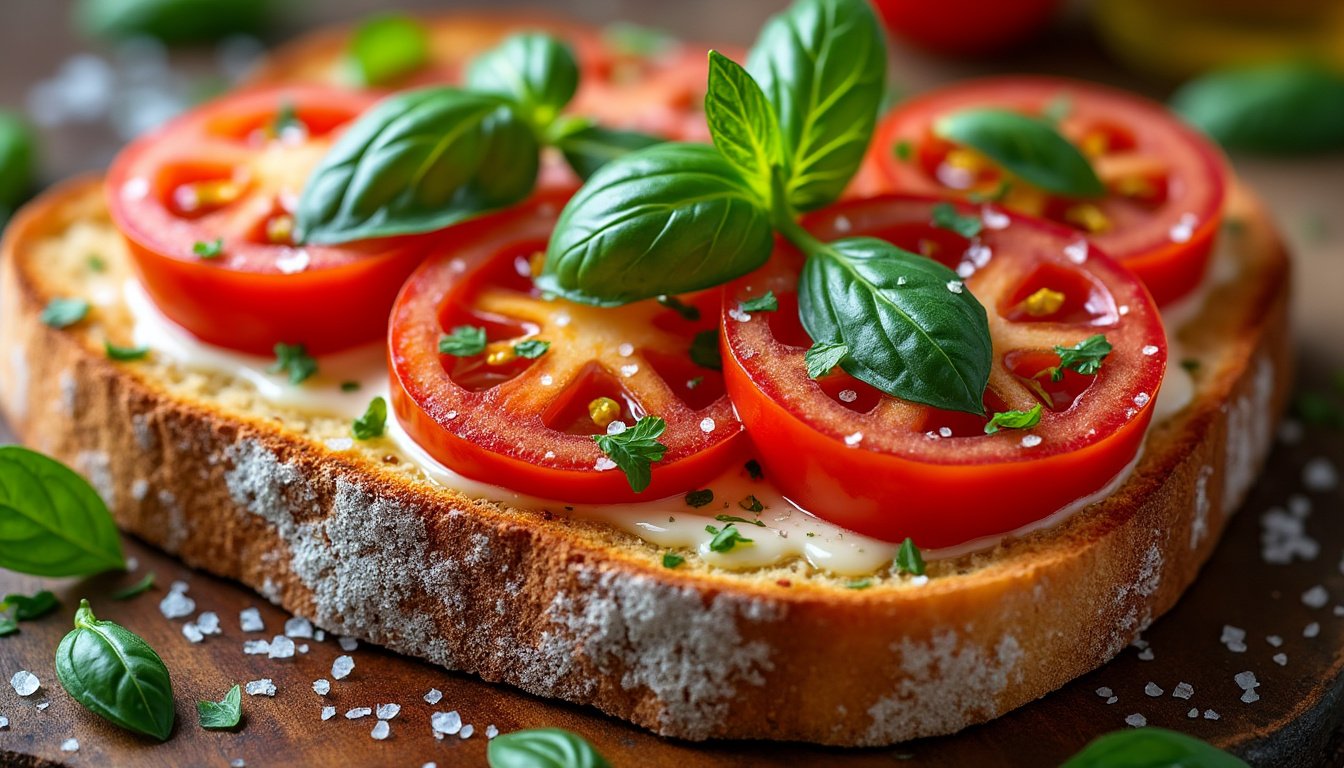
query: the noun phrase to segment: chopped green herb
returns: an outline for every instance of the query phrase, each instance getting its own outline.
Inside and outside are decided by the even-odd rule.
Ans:
[[[1054,351],[1060,358],[1060,366],[1051,369],[1051,381],[1062,381],[1065,370],[1072,369],[1083,375],[1096,375],[1100,368],[1104,359],[1112,350],[1112,346],[1103,335],[1098,334],[1070,347],[1055,346]]]
[[[698,366],[713,370],[721,370],[722,362],[719,345],[719,333],[717,329],[711,329],[696,334],[690,347],[689,354],[691,361]]]
[[[0,609],[7,607],[14,607],[14,618],[19,621],[25,621],[37,619],[55,610],[61,604],[52,592],[43,589],[31,596],[19,594],[7,594],[0,603]]]
[[[985,434],[994,434],[1002,428],[1015,429],[1029,429],[1036,426],[1040,421],[1042,414],[1042,405],[1038,402],[1029,411],[1012,410],[994,413],[992,417],[984,428]]]
[[[763,511],[764,507],[762,503],[753,495],[748,495],[738,502],[739,507],[749,512],[756,513]]]
[[[710,489],[703,489],[699,490],[693,490],[685,494],[684,500],[687,505],[694,508],[699,508],[707,505],[713,502],[714,498],[714,492]]]
[[[894,563],[898,571],[920,576],[925,575],[925,564],[920,551],[916,546],[911,538],[907,537],[899,547]]]
[[[106,356],[110,359],[118,361],[134,361],[143,359],[149,354],[149,346],[122,347],[112,344],[110,341],[105,343],[105,350]]]
[[[764,476],[763,470],[758,460],[754,459],[750,459],[744,464],[744,468],[752,480],[761,480]]]
[[[909,161],[913,156],[913,144],[908,140],[900,140],[893,145],[893,152],[896,157],[902,161]]]
[[[1201,368],[1201,361],[1195,358],[1185,358],[1180,361],[1180,365],[1183,369],[1192,374],[1196,373]]]
[[[133,584],[115,592],[111,596],[113,600],[126,600],[142,594],[152,588],[155,582],[155,573],[151,571],[147,573],[139,580]]]
[[[525,340],[515,344],[513,348],[516,355],[526,359],[535,359],[540,357],[548,351],[552,342],[540,340]]]
[[[998,202],[1003,200],[1012,189],[1012,184],[1008,180],[1004,179],[999,181],[995,188],[987,192],[979,191],[970,192],[966,197],[969,202],[978,204],[990,202]]]
[[[387,403],[383,397],[379,396],[372,399],[364,414],[352,422],[352,433],[357,440],[367,440],[380,437],[384,434],[387,415]]]
[[[599,449],[625,473],[631,489],[637,493],[644,491],[648,486],[651,479],[651,464],[662,459],[668,447],[656,440],[666,430],[666,423],[662,418],[654,416],[643,416],[631,427],[620,433],[592,435]]]
[[[662,566],[673,570],[685,562],[685,558],[681,555],[674,552],[669,551],[662,554]]]
[[[347,381],[343,381],[340,385],[340,391],[349,393],[358,391],[361,388],[361,384],[357,381],[349,380]]]
[[[198,241],[194,243],[192,250],[194,254],[204,260],[211,260],[222,256],[224,245],[222,238],[217,238],[213,241]]]
[[[856,590],[866,589],[872,586],[872,580],[869,578],[861,578],[863,579],[854,580],[845,584],[846,588]]]
[[[1295,397],[1293,404],[1293,410],[1297,417],[1307,424],[1340,429],[1344,429],[1344,408],[1330,398],[1318,392],[1302,391]]]
[[[40,321],[51,328],[62,329],[72,326],[81,321],[87,316],[90,306],[86,300],[75,298],[55,298],[50,301],[40,314]]]
[[[744,313],[761,312],[773,312],[778,310],[778,301],[772,290],[767,292],[761,296],[739,303],[739,311]]]
[[[721,553],[730,551],[739,544],[750,544],[754,540],[743,537],[734,524],[730,522],[721,530],[712,525],[706,525],[705,530],[715,536],[710,543],[710,550]]]
[[[805,353],[805,361],[809,377],[815,379],[825,376],[838,365],[849,352],[848,345],[841,343],[817,342]]]
[[[107,264],[104,258],[97,254],[91,254],[87,256],[86,263],[88,270],[95,273],[101,273],[106,271]]]
[[[11,635],[19,631],[19,626],[16,620],[7,614],[0,614],[0,637]]]
[[[950,203],[942,202],[935,205],[932,210],[932,224],[936,227],[952,231],[966,238],[973,238],[980,234],[983,228],[983,223],[979,215],[973,214],[961,214]]]
[[[317,372],[318,365],[316,360],[307,354],[304,344],[291,344],[277,343],[274,348],[277,360],[268,370],[272,373],[286,373],[291,384],[297,385],[308,379]]]
[[[665,295],[657,297],[658,303],[676,312],[684,319],[690,322],[698,322],[702,316],[700,310],[696,307],[683,303],[678,297]]]
[[[471,357],[483,353],[487,345],[486,332],[483,327],[479,327],[463,325],[455,327],[450,334],[442,335],[439,340],[438,345],[439,354],[460,357]]]
[[[227,729],[236,727],[241,720],[241,687],[235,683],[220,702],[206,701],[197,701],[199,722],[202,728],[209,729]]]
[[[765,523],[759,520],[753,520],[725,514],[715,515],[715,519],[720,522],[733,523],[740,523],[754,525],[760,527],[765,527]]]

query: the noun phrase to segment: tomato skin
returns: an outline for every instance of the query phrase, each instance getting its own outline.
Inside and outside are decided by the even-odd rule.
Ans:
[[[1060,5],[1060,0],[1017,0],[1010,2],[995,0],[954,0],[947,2],[932,3],[925,0],[874,0],[875,7],[892,35],[934,52],[952,55],[982,55],[998,52],[1029,39],[1050,24]]]
[[[810,340],[783,329],[791,324],[792,301],[782,298],[780,313],[764,323],[741,322],[728,314],[745,295],[767,290],[787,291],[802,259],[784,248],[763,271],[743,278],[726,289],[723,315],[725,384],[769,477],[794,502],[811,513],[850,530],[891,542],[910,537],[923,548],[949,547],[1022,528],[1105,488],[1137,455],[1150,422],[1165,363],[1165,339],[1158,312],[1141,284],[1095,249],[1089,250],[1084,274],[1122,308],[1101,323],[1072,324],[1075,333],[1104,333],[1117,347],[1069,407],[1046,411],[1038,428],[983,435],[976,425],[954,436],[939,436],[931,427],[966,417],[911,406],[883,396],[875,406],[859,408],[826,395],[824,382],[808,379],[801,357]],[[906,196],[887,197],[839,205],[811,217],[804,224],[823,240],[849,235],[882,235],[891,228],[929,220],[932,200]],[[1025,284],[1041,265],[1066,269],[1058,253],[1077,237],[1064,229],[1010,216],[1012,229],[983,235],[998,259],[1021,260],[1011,285]],[[996,364],[1007,366],[1016,349],[1000,343],[1008,294],[977,295],[990,314]],[[1142,406],[1126,408],[1121,399],[1141,392]],[[865,387],[839,372],[830,375],[853,383],[851,391]],[[1034,447],[1020,441],[1029,434],[1042,439]],[[999,384],[998,373],[991,375],[991,393]],[[966,283],[973,292],[975,276]]]
[[[492,271],[517,255],[543,248],[555,222],[560,202],[543,200],[472,222],[469,230],[440,247],[407,281],[394,307],[388,336],[392,408],[402,426],[430,455],[464,476],[542,498],[577,503],[624,503],[650,500],[694,490],[729,466],[745,459],[746,438],[725,394],[697,406],[680,404],[650,356],[654,354],[639,343],[641,331],[623,314],[596,330],[584,324],[624,309],[600,309],[524,297],[543,314],[518,322],[526,335],[553,342],[549,350],[512,379],[473,389],[449,371],[436,349],[439,336],[461,323],[488,327],[492,343],[518,337],[493,330],[511,321],[484,298],[498,285]],[[664,417],[668,427],[660,440],[668,449],[663,459],[652,465],[651,482],[645,491],[634,493],[622,470],[597,468],[605,458],[591,436],[601,428],[568,431],[556,423],[556,414],[590,399],[584,384],[595,364],[625,393],[603,390],[601,394],[639,402],[641,412]],[[702,325],[713,329],[719,298],[717,290],[697,299],[706,309]],[[676,314],[648,301],[629,310],[642,318]],[[637,351],[627,354],[616,352],[620,339],[633,339]],[[616,377],[610,369],[634,363],[636,370]],[[717,380],[719,374],[698,368],[695,374]],[[556,322],[554,313],[566,313],[566,321]],[[682,358],[685,350],[670,350]]]
[[[1145,164],[1155,161],[1166,170],[1161,199],[1143,205],[1113,192],[1096,204],[1114,225],[1109,230],[1086,234],[1104,251],[1140,276],[1161,307],[1192,294],[1205,274],[1222,221],[1228,174],[1227,164],[1218,149],[1160,106],[1135,95],[1091,83],[1060,78],[1028,76],[1007,76],[965,81],[924,93],[897,106],[880,121],[867,159],[851,190],[851,196],[868,196],[890,192],[964,196],[967,192],[946,186],[931,171],[930,147],[942,141],[932,136],[932,125],[939,116],[970,107],[999,107],[1038,113],[1063,93],[1071,104],[1061,130],[1084,130],[1090,127],[1118,127],[1134,145],[1132,153],[1121,152],[1111,167],[1134,161]],[[1046,211],[1021,211],[1062,222],[1060,202],[1052,197]],[[901,159],[893,149],[903,143],[913,147],[913,158]],[[1180,230],[1184,240],[1172,235]]]

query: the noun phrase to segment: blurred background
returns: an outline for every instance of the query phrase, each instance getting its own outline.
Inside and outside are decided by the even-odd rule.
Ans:
[[[1344,1],[1332,0],[875,0],[891,31],[893,99],[954,79],[994,73],[1035,72],[1060,74],[1118,85],[1176,105],[1224,144],[1239,174],[1266,196],[1299,258],[1296,277],[1298,332],[1309,377],[1324,382],[1344,366],[1344,249]],[[471,8],[470,0],[23,0],[4,0],[0,30],[0,208],[11,208],[51,181],[103,168],[126,139],[221,91],[247,72],[268,49],[326,25],[356,22],[372,13]],[[545,4],[477,0],[478,8],[541,8],[540,13],[600,24],[625,22],[663,29],[676,36],[713,43],[749,44],[765,18],[785,5],[782,0],[680,0],[669,2],[622,0],[551,0]]]

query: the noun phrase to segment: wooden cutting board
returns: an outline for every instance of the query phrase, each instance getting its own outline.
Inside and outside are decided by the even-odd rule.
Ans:
[[[237,584],[196,573],[134,540],[126,542],[139,570],[76,581],[44,581],[0,571],[0,590],[26,592],[49,587],[64,601],[60,610],[0,640],[0,709],[10,726],[0,730],[0,763],[22,765],[228,766],[238,758],[247,765],[418,766],[485,766],[486,728],[565,727],[588,737],[615,766],[893,766],[1039,766],[1056,764],[1101,733],[1126,727],[1126,717],[1139,714],[1151,725],[1181,730],[1237,752],[1257,766],[1344,765],[1340,726],[1344,712],[1344,586],[1340,555],[1344,552],[1344,488],[1310,490],[1307,466],[1344,471],[1344,434],[1310,426],[1285,431],[1249,501],[1232,522],[1221,547],[1181,603],[1143,635],[1148,651],[1130,647],[1111,663],[1044,698],[991,723],[951,736],[882,749],[844,750],[761,742],[695,744],[665,740],[586,708],[553,703],[365,645],[352,652],[356,669],[323,697],[312,691],[313,680],[328,678],[333,660],[344,653],[335,640],[295,640],[309,649],[288,660],[243,654],[244,640],[273,638],[289,616]],[[178,722],[171,740],[161,744],[128,734],[85,711],[60,688],[53,670],[54,651],[81,597],[89,597],[99,618],[113,619],[142,635],[162,655],[173,676]],[[206,731],[198,727],[194,701],[220,698],[231,685],[270,677],[278,690],[274,698],[244,695],[244,721],[235,732]],[[217,611],[223,632],[194,645],[181,632],[186,619],[168,620],[158,605],[177,579],[186,581],[197,611]],[[1297,521],[1319,552],[1312,560],[1273,565],[1262,556],[1262,537],[1269,522]],[[372,740],[373,716],[349,721],[347,709],[400,703],[388,740]],[[433,738],[430,714],[452,710],[475,727],[471,738]],[[149,571],[157,574],[154,590],[122,603],[108,596]],[[35,673],[43,685],[36,694],[20,699],[6,681],[21,668]],[[266,631],[242,633],[238,613],[251,605],[260,608]],[[1234,676],[1253,671],[1260,700],[1245,704]],[[1222,640],[1227,626],[1245,630],[1244,651],[1234,653]],[[1318,389],[1329,386],[1322,370],[1306,377]],[[444,693],[434,707],[422,699],[432,687]],[[1182,682],[1194,689],[1188,699],[1174,695]],[[337,717],[321,721],[322,707],[336,706]],[[79,752],[62,752],[62,743],[77,738]]]

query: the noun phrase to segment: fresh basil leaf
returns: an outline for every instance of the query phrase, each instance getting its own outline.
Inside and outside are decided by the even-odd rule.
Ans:
[[[395,82],[419,70],[429,62],[431,55],[429,32],[420,20],[397,14],[381,14],[363,21],[352,36],[345,58],[345,65],[348,77],[355,85],[365,87],[379,87]]]
[[[1061,381],[1065,370],[1074,370],[1083,375],[1096,375],[1106,358],[1113,348],[1104,335],[1098,334],[1069,347],[1055,346],[1054,351],[1060,358],[1060,366],[1051,369],[1051,381]]]
[[[305,344],[293,344],[277,343],[274,347],[276,361],[267,370],[272,373],[283,373],[287,375],[291,384],[298,385],[317,373],[318,367],[316,359],[307,354]]]
[[[521,33],[510,36],[497,46],[477,56],[470,64],[466,79],[467,87],[473,91],[494,94],[517,101],[540,135],[552,124],[575,94],[579,80],[579,68],[572,50],[564,43],[552,36],[538,33]]]
[[[871,578],[863,578],[845,583],[845,587],[849,589],[858,590],[866,589],[871,587],[873,583]]]
[[[594,435],[593,438],[600,450],[616,464],[625,474],[632,490],[637,493],[644,492],[651,480],[651,464],[661,460],[668,447],[657,440],[666,429],[665,420],[655,416],[643,416],[631,427],[620,433]]]
[[[14,209],[27,197],[33,182],[35,142],[33,133],[24,119],[14,112],[0,109],[0,208]]]
[[[779,123],[772,106],[758,84],[740,65],[716,51],[709,51],[708,87],[704,103],[706,119],[715,148],[745,176],[763,201],[769,202],[773,169],[784,163]]]
[[[799,281],[799,311],[804,327],[815,341],[848,346],[848,351],[839,364],[845,371],[891,396],[939,408],[982,414],[992,355],[987,316],[983,307],[963,286],[956,274],[937,262],[910,253],[876,238],[852,238],[837,241],[808,257]]]
[[[88,482],[57,461],[19,446],[0,446],[0,567],[23,573],[48,577],[86,576],[104,571],[124,568],[125,562],[117,530],[105,504]]]
[[[307,181],[296,211],[296,236],[302,243],[339,244],[356,240],[433,231],[523,199],[532,191],[538,173],[540,148],[534,131],[512,102],[495,95],[439,87],[403,92],[384,99],[350,125],[319,163]]]
[[[960,214],[951,203],[942,202],[935,205],[932,210],[932,222],[933,226],[951,231],[967,239],[974,238],[981,233],[983,226],[982,218],[975,214]]]
[[[694,508],[699,508],[712,503],[715,497],[712,489],[701,489],[687,492],[684,497],[684,500],[687,505]]]
[[[438,342],[438,354],[460,357],[470,357],[482,354],[487,346],[486,330],[482,327],[464,325],[455,327],[450,334],[442,335]]]
[[[716,328],[697,333],[693,338],[688,354],[692,362],[698,366],[712,370],[722,370],[722,360],[719,341],[719,332]]]
[[[83,32],[94,37],[119,40],[152,37],[169,44],[209,42],[240,34],[255,36],[265,32],[272,21],[279,6],[275,0],[80,0],[74,11],[75,19]]]
[[[733,523],[729,523],[721,530],[712,525],[707,525],[705,530],[714,535],[708,547],[713,551],[722,553],[730,551],[740,544],[750,544],[754,541],[743,536]]]
[[[778,310],[778,300],[772,291],[767,291],[765,294],[739,303],[738,310],[744,313],[767,312],[773,312]]]
[[[1172,108],[1189,122],[1229,149],[1268,153],[1313,153],[1344,148],[1344,77],[1323,67],[1306,63],[1287,63],[1209,73],[1183,86],[1171,99]]]
[[[151,571],[147,573],[139,580],[135,583],[113,593],[110,597],[115,600],[126,600],[142,594],[152,588],[155,582],[155,573]]]
[[[670,551],[664,553],[661,561],[664,568],[675,569],[685,562],[685,558],[679,554]]]
[[[587,180],[599,169],[613,160],[637,150],[664,143],[663,138],[633,131],[609,129],[597,125],[588,124],[566,132],[554,139],[554,145],[561,151],[569,165],[582,179]]]
[[[764,472],[758,460],[754,459],[750,459],[744,463],[744,469],[752,480],[758,481],[764,479]]]
[[[20,594],[10,594],[6,595],[0,605],[6,605],[14,608],[14,618],[20,621],[25,621],[37,619],[57,609],[60,605],[59,601],[53,593],[43,589],[31,596],[27,596]]]
[[[715,286],[756,269],[768,259],[773,247],[772,222],[754,190],[716,150],[705,145],[664,143],[620,157],[599,170],[565,206],[550,241],[543,272],[535,281],[539,289],[579,302],[607,307],[661,295],[685,293]]]
[[[900,544],[894,563],[898,571],[912,574],[918,576],[923,576],[926,572],[926,565],[923,559],[922,554],[911,538],[907,538]]]
[[[805,352],[805,362],[809,377],[813,379],[817,379],[830,373],[849,354],[849,346],[843,343],[817,342]]]
[[[165,741],[171,733],[175,715],[170,676],[160,657],[142,638],[116,623],[95,619],[87,600],[82,600],[74,620],[74,629],[64,637],[57,649],[55,663],[58,680],[71,696],[90,711],[123,728]]]
[[[610,764],[581,736],[560,728],[544,728],[523,730],[501,735],[489,741],[487,749],[487,757],[490,768],[610,768]]]
[[[551,346],[551,342],[542,340],[532,339],[528,339],[515,344],[513,348],[515,354],[519,357],[526,359],[537,359],[548,352]]]
[[[1135,729],[1127,729],[1106,734],[1094,740],[1086,747],[1063,764],[1061,768],[1171,768],[1249,768],[1245,762],[1200,740],[1177,732],[1156,728],[1146,727]]]
[[[387,415],[387,402],[383,397],[379,396],[372,399],[364,414],[353,421],[352,432],[355,438],[359,440],[367,440],[380,437],[384,434]]]
[[[90,308],[89,302],[79,298],[55,298],[50,300],[39,316],[40,321],[49,327],[57,329],[63,329],[74,325],[86,318]]]
[[[1047,121],[1008,110],[993,108],[972,108],[946,115],[935,121],[935,133],[945,140],[974,149],[992,160],[1009,173],[1045,191],[1068,197],[1099,197],[1107,191],[1086,157]]]
[[[212,241],[198,241],[193,244],[192,250],[194,254],[203,260],[211,260],[219,258],[223,253],[223,238],[217,238]]]
[[[228,729],[236,727],[239,723],[241,718],[241,687],[235,683],[220,702],[206,701],[197,701],[199,723],[203,729]]]
[[[20,628],[16,620],[9,615],[0,613],[0,637],[4,637],[19,632]]]
[[[773,106],[781,125],[787,175],[786,191],[788,203],[797,210],[810,210],[826,205],[838,198],[864,158],[885,93],[886,47],[881,29],[868,3],[863,0],[800,0],[767,22],[749,54],[746,67]]]
[[[108,358],[115,361],[137,361],[145,358],[150,351],[148,346],[121,347],[106,340],[105,345],[105,353]]]
[[[1029,429],[1039,424],[1042,414],[1042,405],[1038,403],[1027,411],[1013,410],[995,413],[984,428],[984,434],[993,434],[1002,429]]]

